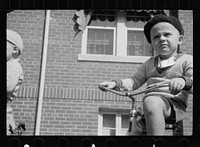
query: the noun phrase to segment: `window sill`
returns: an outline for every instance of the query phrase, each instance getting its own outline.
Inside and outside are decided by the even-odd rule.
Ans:
[[[113,62],[128,63],[144,63],[148,58],[149,60],[150,56],[121,56],[105,55],[101,55],[85,54],[78,54],[78,61],[89,61],[104,62]]]

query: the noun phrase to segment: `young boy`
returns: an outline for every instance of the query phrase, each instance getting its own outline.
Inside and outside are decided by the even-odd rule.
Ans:
[[[11,135],[12,134],[12,130],[14,130],[16,126],[15,125],[14,117],[13,115],[13,111],[11,107],[11,104],[13,100],[13,98],[17,96],[17,92],[23,80],[23,70],[21,65],[19,62],[19,58],[18,58],[22,51],[23,47],[23,43],[22,39],[19,34],[14,31],[10,30],[7,30],[7,135]]]
[[[144,33],[147,39],[147,40],[158,55],[147,60],[138,70],[131,78],[122,79],[113,81],[108,81],[100,83],[100,85],[105,86],[112,89],[129,90],[133,90],[137,89],[142,86],[145,82],[149,85],[157,83],[164,81],[169,81],[169,87],[165,88],[160,88],[153,92],[146,93],[143,100],[143,104],[144,114],[146,122],[147,134],[150,135],[165,135],[165,121],[171,117],[175,117],[177,122],[178,121],[182,120],[187,107],[188,95],[189,93],[193,93],[193,56],[181,53],[177,53],[177,49],[178,49],[183,40],[184,31],[182,25],[179,20],[174,17],[163,15],[156,15],[148,21],[144,28]]]

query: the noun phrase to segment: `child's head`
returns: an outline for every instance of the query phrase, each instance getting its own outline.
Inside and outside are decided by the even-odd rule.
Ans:
[[[144,28],[144,32],[148,42],[151,43],[152,46],[158,54],[164,58],[167,58],[176,53],[178,46],[182,43],[184,32],[182,25],[179,20],[174,17],[170,16],[162,15],[157,15],[148,21]]]
[[[21,54],[23,47],[23,43],[22,39],[18,33],[14,31],[10,30],[7,30],[7,61],[11,59],[12,58],[16,58]]]

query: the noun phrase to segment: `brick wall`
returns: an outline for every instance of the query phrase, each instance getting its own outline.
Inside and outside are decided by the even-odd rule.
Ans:
[[[182,45],[181,46],[181,51],[187,53],[194,55],[193,54],[193,15],[192,11],[189,11],[179,10],[179,18],[182,24],[183,24],[184,32],[184,40]]]
[[[183,44],[181,46],[181,51],[189,54],[193,55],[193,13],[194,12],[190,11],[179,10],[179,18],[183,26],[184,30],[184,37]],[[190,96],[189,99],[188,103],[188,107],[187,112],[188,110],[187,117],[184,121],[184,134],[187,135],[191,135],[192,129],[192,122],[193,124],[192,115],[193,117],[192,112],[193,104],[192,102],[193,96]]]
[[[130,108],[131,104],[127,99],[118,97],[115,99],[114,95],[107,94],[100,92],[97,88],[97,84],[103,81],[112,79],[130,77],[136,70],[140,64],[120,63],[90,62],[78,61],[77,55],[81,53],[81,32],[75,39],[73,28],[74,23],[72,20],[74,10],[51,10],[51,15],[49,35],[45,81],[41,128],[40,133],[43,135],[97,135],[98,122],[97,120],[98,108],[104,106],[110,108],[115,108],[117,105],[123,108]],[[14,101],[13,105],[16,121],[21,120],[27,120],[27,131],[24,135],[33,135],[34,133],[36,117],[36,113],[38,98],[39,77],[41,68],[41,61],[42,45],[44,29],[45,11],[43,10],[16,10],[9,13],[7,19],[7,28],[12,29],[20,33],[24,41],[25,48],[21,57],[22,65],[25,72],[25,79],[19,93],[19,97]],[[193,52],[192,45],[192,11],[179,11],[179,17],[181,20],[185,29],[185,36],[184,43],[182,47],[184,51],[191,53]],[[188,116],[189,116],[184,122],[184,134],[191,134],[192,110],[192,100],[189,101]],[[136,100],[141,101],[141,96]]]

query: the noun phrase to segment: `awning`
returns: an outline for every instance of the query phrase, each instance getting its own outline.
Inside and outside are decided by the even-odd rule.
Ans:
[[[139,21],[143,21],[143,22],[147,21],[153,16],[159,14],[165,14],[164,10],[128,10],[127,13],[127,21],[132,21],[136,22]],[[145,16],[146,17],[141,17],[141,16]]]
[[[33,3],[33,0],[27,1],[7,1],[3,0],[2,2],[1,0],[1,8],[4,9],[9,9],[13,8],[18,9],[24,8],[22,9],[39,9],[43,8],[47,9],[56,9],[60,8],[71,9],[147,9],[175,9],[188,9],[197,8],[196,3],[191,0],[87,0],[75,1],[77,0],[59,1],[59,3],[56,1],[49,2]]]
[[[115,20],[115,12],[120,10],[114,10],[116,9],[110,10],[102,10],[96,9],[98,10],[77,10],[74,15],[72,19],[75,23],[74,25],[75,37],[79,32],[83,32],[88,24],[93,20],[99,20],[103,21],[107,20],[111,22]],[[130,10],[126,10],[127,14],[127,21],[136,21],[134,22],[140,21],[144,21],[142,22],[149,20],[153,15],[160,14],[160,13],[165,14],[164,11],[165,10],[140,10],[128,9]],[[141,17],[141,16],[145,16],[146,17]]]

